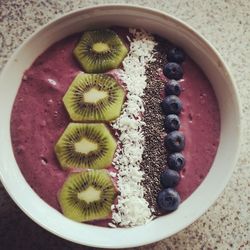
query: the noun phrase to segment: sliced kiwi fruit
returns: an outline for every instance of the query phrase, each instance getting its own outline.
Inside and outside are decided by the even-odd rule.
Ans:
[[[105,124],[101,123],[70,123],[60,138],[55,146],[55,152],[62,168],[64,169],[77,168],[99,169],[108,167],[112,162],[114,154],[116,147],[116,141]]]
[[[93,74],[79,73],[73,81],[63,98],[64,104],[72,120],[81,122],[84,121],[111,121],[116,119],[120,114],[122,106],[125,96],[125,91],[121,86],[112,76],[105,74]]]
[[[94,220],[103,219],[107,218],[111,213],[111,206],[113,203],[117,193],[116,189],[110,176],[106,170],[89,170],[91,171],[86,171],[75,173],[70,174],[68,178],[67,178],[58,194],[58,200],[64,215],[69,218],[76,221],[81,222]]]
[[[107,29],[102,29],[100,30],[88,31],[83,34],[79,42],[73,52],[75,56],[83,68],[85,72],[90,73],[102,73],[112,69],[118,68],[125,56],[127,55],[128,51],[127,47],[125,46],[118,35],[114,31]]]

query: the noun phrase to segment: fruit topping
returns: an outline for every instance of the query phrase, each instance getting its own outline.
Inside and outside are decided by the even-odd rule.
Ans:
[[[178,116],[174,114],[171,114],[167,116],[166,115],[164,123],[166,132],[168,133],[172,131],[177,130],[180,128],[180,121]]]
[[[72,168],[84,168],[99,169],[108,167],[112,162],[113,156],[117,145],[115,140],[111,134],[108,128],[104,124],[100,123],[70,123],[58,141],[55,147],[55,151],[60,164],[63,169]]]
[[[165,136],[164,141],[164,143],[168,151],[173,152],[179,152],[183,150],[185,145],[185,141],[184,134],[181,132],[177,131],[173,131],[171,132]]]
[[[182,170],[185,165],[185,159],[183,155],[184,154],[178,153],[172,153],[174,154],[170,154],[167,159],[168,165],[169,168],[173,170],[178,171],[178,172]]]
[[[176,114],[176,115],[180,114],[180,113],[182,109],[182,105],[181,101],[178,97],[174,95],[170,95],[170,96],[165,97],[162,102],[162,106],[163,110],[166,115],[171,114]]]
[[[177,209],[181,201],[179,194],[173,189],[176,185],[177,186],[181,178],[179,172],[183,168],[185,164],[185,160],[183,156],[180,152],[184,149],[185,145],[185,138],[183,133],[179,131],[180,125],[180,120],[178,116],[182,110],[182,102],[178,97],[181,93],[181,87],[178,81],[183,77],[183,70],[180,65],[185,59],[185,54],[183,50],[179,48],[173,48],[168,51],[167,56],[168,63],[164,66],[163,70],[163,74],[169,79],[165,84],[165,94],[166,96],[163,100],[161,104],[163,111],[166,116],[164,122],[165,132],[166,130],[167,134],[164,139],[164,144],[166,148],[169,155],[167,159],[168,167],[165,171],[161,173],[160,178],[160,183],[165,189],[160,192],[157,197],[157,201],[159,208],[163,210],[163,212],[169,212],[173,211]]]
[[[128,51],[127,47],[124,45],[120,38],[116,33],[111,30],[107,29],[101,29],[103,30],[88,31],[84,33],[79,42],[74,50],[74,54],[77,59],[83,68],[87,73],[102,73],[112,69],[118,68],[125,56],[127,55]]]
[[[167,96],[170,95],[174,95],[179,96],[181,92],[181,88],[179,83],[175,80],[169,80],[165,85],[165,93]]]
[[[64,104],[70,116],[73,121],[108,121],[115,120],[120,114],[122,106],[125,96],[125,91],[121,86],[112,76],[104,74],[89,74],[79,73],[73,81],[63,98]]]
[[[104,219],[110,216],[111,212],[111,207],[117,194],[116,189],[110,176],[106,170],[91,170],[89,171],[84,171],[70,174],[68,178],[67,178],[58,194],[58,200],[62,210],[63,214],[67,217],[71,219],[79,222],[95,220]]]
[[[171,212],[177,209],[181,201],[179,194],[173,189],[171,188],[167,188],[163,190],[158,194],[157,199],[158,206],[165,212]]]
[[[169,62],[171,62],[182,63],[185,59],[185,54],[183,50],[180,48],[176,47],[171,49],[170,49],[167,54],[167,58]]]
[[[169,62],[171,63],[167,63],[164,67],[163,70],[163,74],[169,79],[179,80],[180,79],[183,77],[183,71],[182,67],[178,64],[173,62]]]
[[[166,169],[165,171],[161,173],[160,178],[161,185],[165,188],[172,188],[176,186],[179,182],[180,180],[180,176],[178,172],[170,169]]]

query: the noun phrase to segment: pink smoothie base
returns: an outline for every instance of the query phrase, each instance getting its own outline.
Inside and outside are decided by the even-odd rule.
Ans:
[[[14,104],[11,119],[11,133],[13,148],[16,160],[26,180],[37,194],[50,205],[60,212],[60,208],[57,198],[57,194],[66,179],[69,172],[62,171],[54,153],[54,146],[68,124],[70,120],[62,102],[63,97],[74,77],[82,70],[74,58],[72,52],[80,36],[78,33],[55,44],[42,54],[25,73]],[[181,83],[182,87],[181,99],[183,103],[184,107],[181,117],[181,129],[184,133],[186,137],[186,146],[184,152],[186,160],[186,164],[185,168],[182,172],[182,179],[177,188],[182,200],[185,200],[200,184],[207,174],[212,164],[218,147],[220,131],[220,120],[218,107],[216,98],[209,82],[200,69],[189,59],[183,64],[184,72],[184,78]],[[104,226],[107,224],[107,220],[96,223]],[[109,171],[115,171],[114,168],[109,168]]]

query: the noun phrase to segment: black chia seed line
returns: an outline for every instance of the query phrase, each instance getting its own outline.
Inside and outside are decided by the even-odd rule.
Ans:
[[[155,49],[155,55],[156,61],[149,64],[146,70],[147,81],[147,85],[144,91],[145,94],[143,98],[145,111],[144,114],[144,120],[146,124],[143,128],[145,140],[145,146],[142,158],[141,170],[145,172],[144,176],[143,185],[145,189],[145,198],[149,203],[150,207],[154,210],[153,215],[160,215],[161,213],[157,205],[156,199],[158,194],[162,188],[160,182],[160,174],[166,167],[167,152],[164,146],[163,140],[165,133],[163,124],[164,120],[164,116],[160,106],[162,99],[161,94],[164,90],[164,82],[160,79],[158,71],[159,68],[163,68],[163,65],[166,64],[167,60],[166,52],[169,47],[169,43],[164,39],[156,37],[156,41],[158,44]]]

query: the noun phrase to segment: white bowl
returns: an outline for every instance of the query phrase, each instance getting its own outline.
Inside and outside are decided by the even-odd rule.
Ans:
[[[0,80],[0,111],[1,115],[0,148],[0,173],[1,181],[12,198],[25,213],[38,224],[53,233],[65,239],[84,245],[107,248],[120,248],[138,246],[155,242],[172,235],[186,227],[193,222],[209,208],[223,190],[233,171],[238,156],[240,141],[240,124],[241,112],[237,90],[227,68],[219,55],[207,41],[191,28],[182,22],[160,11],[136,6],[122,5],[106,5],[88,8],[75,11],[51,22],[28,38],[12,56],[2,72]],[[10,117],[12,107],[23,73],[43,51],[55,42],[73,33],[96,27],[110,26],[115,25],[134,27],[140,27],[166,38],[185,49],[186,51],[203,70],[209,79],[215,91],[219,104],[221,119],[221,138],[217,154],[210,172],[196,191],[186,200],[180,206],[177,211],[165,216],[158,218],[146,225],[126,229],[120,228],[115,229],[99,227],[85,224],[81,224],[68,219],[44,202],[31,188],[23,177],[15,160],[12,149],[10,133]]]

